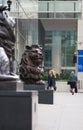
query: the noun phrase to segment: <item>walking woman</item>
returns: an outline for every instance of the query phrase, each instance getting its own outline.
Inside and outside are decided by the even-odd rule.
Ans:
[[[74,72],[75,71],[72,71],[69,78],[71,90],[72,95],[74,95],[74,94],[77,90],[77,77]]]
[[[56,90],[56,83],[55,72],[52,68],[49,72],[48,79],[48,86],[49,90]]]

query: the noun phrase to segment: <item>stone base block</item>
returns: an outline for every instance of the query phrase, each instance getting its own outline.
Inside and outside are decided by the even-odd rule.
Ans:
[[[54,91],[50,90],[43,90],[39,91],[38,95],[39,93],[38,97],[39,95],[38,99],[38,103],[43,104],[53,104],[53,95]]]
[[[24,90],[36,90],[40,91],[41,90],[45,90],[45,84],[24,84]]]
[[[23,90],[23,82],[22,82],[19,80],[15,81],[0,81],[0,91],[3,90],[9,90],[7,91],[12,90]]]
[[[24,90],[33,90],[38,91],[38,103],[45,104],[53,104],[53,91],[49,90],[45,90],[45,84],[24,84]]]
[[[35,130],[35,128],[37,124],[37,111],[38,97],[38,93],[36,92],[20,92],[10,91],[12,92],[4,91],[5,92],[1,91],[0,91],[0,107],[1,105],[0,110],[0,130]]]

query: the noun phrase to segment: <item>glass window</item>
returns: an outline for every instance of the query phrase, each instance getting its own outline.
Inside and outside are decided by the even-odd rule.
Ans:
[[[68,2],[56,2],[55,5],[55,12],[67,12],[74,11],[74,3]]]
[[[55,56],[56,58],[57,56],[56,57],[58,51],[59,52],[61,53],[58,53],[60,55],[60,59],[59,57],[61,63],[61,67],[74,67],[75,65],[73,62],[73,56],[76,49],[76,41],[75,43],[76,39],[76,32],[74,31],[52,31],[54,32],[50,31],[49,33],[49,31],[45,33],[45,40],[46,38],[44,46],[45,52],[45,65],[49,67],[52,67],[52,59],[53,59],[55,58],[51,58]],[[53,51],[52,49],[56,50],[55,51],[53,54],[52,50]]]
[[[39,7],[38,5],[39,11],[40,12],[42,11],[45,12],[43,11],[47,12],[47,2],[39,2]]]
[[[49,5],[49,12],[52,12],[50,11],[54,12],[55,8],[54,10],[55,6],[55,3],[54,2],[50,2]]]
[[[50,67],[52,66],[52,32],[51,31],[47,31],[46,33],[45,31],[45,42],[44,46],[45,56],[45,66]]]
[[[39,13],[38,16],[40,18],[54,18],[54,13]]]
[[[81,1],[65,1],[67,2],[61,1],[47,1],[49,2],[45,1],[39,1],[38,4],[39,9],[38,14],[39,12],[39,18],[81,18],[81,7],[82,9],[81,5],[82,5]]]
[[[76,4],[75,7],[75,11],[80,12],[81,12],[81,3],[80,2],[76,2],[78,3],[74,3]]]
[[[51,48],[47,47],[46,46],[45,53],[45,66],[48,67],[52,66],[52,53],[51,50],[52,52]]]
[[[81,18],[81,13],[56,13],[55,18],[67,18],[65,19],[69,18],[67,19],[72,18],[77,18],[75,19]]]
[[[81,18],[81,13],[39,13],[38,16],[40,18],[55,18],[53,19],[58,18],[62,19],[61,18],[65,19],[63,18],[70,19],[77,19]]]
[[[62,35],[61,38],[62,36],[61,45],[61,55],[62,53],[61,58],[61,62],[62,60],[61,64],[63,67],[70,66],[74,66],[73,62],[73,58],[72,58],[74,54],[76,47],[76,41],[75,43],[76,39],[76,32],[74,31],[67,31],[69,32],[65,32],[63,33],[62,31]]]

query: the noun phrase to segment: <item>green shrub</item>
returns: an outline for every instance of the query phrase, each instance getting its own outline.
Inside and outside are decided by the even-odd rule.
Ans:
[[[42,77],[42,78],[43,81],[47,81],[48,77],[47,73],[46,75],[45,73]]]
[[[56,80],[61,80],[60,76],[57,72],[56,76]]]
[[[68,73],[64,74],[64,75],[63,79],[61,78],[60,74],[56,73],[56,81],[63,80],[64,80],[68,80],[70,73]],[[42,79],[43,81],[47,81],[48,77],[48,74],[43,74]]]
[[[67,80],[69,79],[70,73],[67,73],[64,75],[64,79]]]

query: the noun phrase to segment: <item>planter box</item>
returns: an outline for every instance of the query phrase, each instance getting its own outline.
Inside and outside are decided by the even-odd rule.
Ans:
[[[59,92],[70,92],[70,85],[66,84],[68,83],[64,81],[57,81],[56,84],[57,88],[56,91]]]

